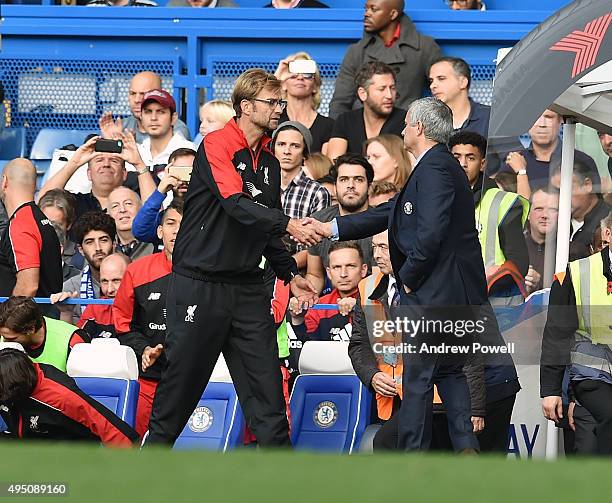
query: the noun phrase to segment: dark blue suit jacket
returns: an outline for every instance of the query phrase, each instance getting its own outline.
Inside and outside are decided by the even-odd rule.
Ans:
[[[358,214],[337,218],[340,240],[363,238],[389,229],[389,246],[394,275],[399,283],[411,289],[413,293],[402,296],[402,303],[433,306],[480,305],[488,301],[484,267],[475,224],[473,196],[465,173],[444,144],[437,144],[426,153],[415,168],[402,191],[387,203]]]

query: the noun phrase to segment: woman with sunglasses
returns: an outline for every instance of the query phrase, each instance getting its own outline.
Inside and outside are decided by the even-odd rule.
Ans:
[[[332,132],[334,120],[317,113],[321,98],[320,91],[322,82],[318,67],[315,73],[294,74],[289,72],[289,63],[296,60],[313,60],[306,52],[299,52],[281,60],[275,73],[276,77],[282,82],[282,90],[288,106],[279,119],[279,124],[288,121],[297,121],[309,128],[313,139],[311,153],[321,152],[325,155],[328,142]]]

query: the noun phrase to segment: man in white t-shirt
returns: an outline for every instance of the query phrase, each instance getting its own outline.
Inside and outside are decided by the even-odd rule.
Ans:
[[[163,172],[171,153],[180,148],[196,149],[193,143],[186,140],[179,132],[175,133],[173,127],[178,118],[175,101],[167,91],[159,89],[155,89],[146,93],[143,99],[141,113],[141,123],[148,136],[138,147],[143,162],[150,170],[157,174]]]

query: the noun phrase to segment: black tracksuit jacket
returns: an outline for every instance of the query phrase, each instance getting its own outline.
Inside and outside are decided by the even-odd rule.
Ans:
[[[235,120],[231,120],[223,129],[210,133],[201,144],[195,161],[185,202],[183,220],[176,240],[173,258],[173,272],[199,280],[226,283],[263,283],[263,273],[259,267],[263,254],[269,262],[278,278],[288,282],[297,271],[296,263],[286,250],[280,238],[285,234],[289,218],[283,214],[280,197],[280,167],[278,161],[269,149],[270,137],[264,136],[255,152],[251,150],[244,135]]]

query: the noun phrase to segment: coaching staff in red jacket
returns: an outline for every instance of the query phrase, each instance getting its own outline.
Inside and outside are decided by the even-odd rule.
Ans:
[[[284,247],[280,237],[287,233],[305,244],[313,244],[320,238],[312,226],[285,216],[280,203],[280,165],[268,147],[271,140],[264,132],[275,129],[286,103],[281,99],[281,82],[262,69],[250,69],[238,78],[232,96],[236,117],[222,129],[206,136],[198,151],[185,201],[183,221],[176,240],[167,303],[166,367],[157,388],[146,443],[174,443],[202,395],[220,353],[224,354],[248,424],[261,445],[290,445],[274,323],[260,265],[263,256],[268,260],[278,278],[290,284],[293,293],[308,306],[315,302],[316,294],[312,285],[298,275],[297,265]]]
[[[130,447],[138,438],[137,433],[126,423],[104,406],[80,390],[73,379],[53,366],[33,362],[26,353],[16,349],[7,348],[0,350],[0,415],[5,422],[11,438],[33,440],[76,441],[91,441],[118,447]]]

